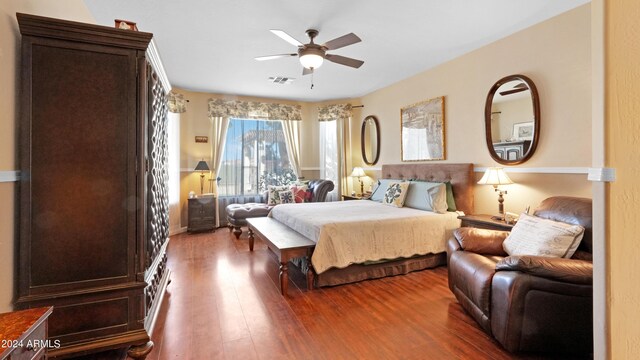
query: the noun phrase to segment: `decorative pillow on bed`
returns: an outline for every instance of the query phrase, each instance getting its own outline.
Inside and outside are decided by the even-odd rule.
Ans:
[[[394,206],[399,208],[403,206],[408,192],[409,184],[408,182],[391,182],[388,186],[385,192],[384,197],[382,203],[387,205]]]
[[[573,225],[540,218],[525,214],[521,214],[518,221],[512,230],[510,234],[503,243],[503,247],[506,253],[510,255],[526,255],[569,258],[574,254],[580,243],[584,234],[584,227],[577,225]]]
[[[446,198],[447,206],[448,206],[446,211],[454,212],[457,211],[457,207],[455,201],[452,185],[450,181],[443,182],[446,186]],[[421,182],[434,183],[436,182],[430,182],[425,180],[415,179],[409,179],[409,181],[417,182]],[[410,188],[410,195],[411,193],[411,186]]]
[[[447,211],[451,211],[453,212],[457,211],[457,207],[455,201],[452,185],[450,181],[446,181],[448,182],[445,182],[446,188],[446,200],[448,207]]]
[[[295,202],[294,197],[294,196],[291,190],[285,190],[283,191],[279,191],[278,195],[281,204],[293,203]]]
[[[373,192],[369,199],[373,201],[382,202],[386,191],[388,187],[389,184],[395,182],[403,182],[403,180],[397,179],[379,179],[377,182],[377,186]]]
[[[269,185],[267,189],[268,189],[268,197],[267,204],[270,205],[276,205],[280,203],[279,191],[283,191],[288,190],[288,186],[275,186]]]
[[[440,183],[420,181],[410,181],[408,192],[404,206],[421,210],[432,211],[438,213],[446,213],[448,207],[446,199],[447,197],[446,186],[444,183]]]
[[[308,190],[309,190],[307,185],[291,185],[290,187],[290,191],[292,192],[295,203],[300,203],[305,202],[306,194]]]

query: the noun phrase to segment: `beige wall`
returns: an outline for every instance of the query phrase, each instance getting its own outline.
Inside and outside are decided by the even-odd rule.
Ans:
[[[20,35],[15,15],[18,12],[84,22],[95,23],[95,20],[81,0],[62,0],[58,1],[36,0],[2,0],[0,4],[0,65],[0,108],[2,112],[0,124],[0,171],[6,171],[17,170],[18,163],[16,150],[17,136],[17,130],[16,125],[19,112],[18,98],[19,90],[18,74],[20,50]],[[12,310],[12,303],[15,277],[14,266],[15,249],[14,245],[17,232],[16,183],[0,183],[0,241],[0,312]]]
[[[606,210],[607,225],[609,282],[608,294],[610,359],[640,359],[640,289],[638,278],[640,271],[640,247],[638,243],[640,224],[638,213],[640,206],[640,113],[640,25],[640,3],[636,0],[621,0],[614,2],[605,0],[605,46],[606,62],[605,77],[606,97],[605,102],[606,166],[616,168],[616,181],[609,184],[607,188],[607,195],[608,202]]]
[[[541,135],[537,151],[531,160],[519,167],[589,167],[591,163],[591,102],[590,5],[587,4],[412,77],[362,97],[363,110],[362,117],[375,114],[381,122],[381,161],[376,165],[400,163],[400,107],[439,96],[445,96],[446,162],[471,162],[479,166],[498,166],[491,158],[487,149],[484,133],[484,106],[487,93],[496,80],[511,74],[522,74],[531,78],[539,90],[541,110]],[[590,197],[590,185],[585,175],[520,174],[512,176],[524,182],[506,187],[509,192],[505,203],[508,209],[520,210],[529,204],[534,206],[547,196],[559,194]],[[491,188],[478,186],[476,193],[476,212],[489,213],[496,211],[496,197]],[[354,154],[359,153],[359,139],[353,145]],[[368,171],[375,177],[378,171]]]

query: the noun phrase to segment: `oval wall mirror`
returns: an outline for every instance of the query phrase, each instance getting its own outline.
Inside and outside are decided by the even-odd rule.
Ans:
[[[503,78],[496,82],[488,93],[485,106],[485,126],[487,147],[492,158],[497,162],[504,165],[515,165],[523,163],[533,155],[537,146],[540,129],[540,110],[538,93],[533,81],[524,75],[512,75]]]
[[[375,165],[379,159],[380,153],[380,133],[378,120],[375,116],[369,115],[363,120],[361,128],[361,149],[363,161],[368,165]]]

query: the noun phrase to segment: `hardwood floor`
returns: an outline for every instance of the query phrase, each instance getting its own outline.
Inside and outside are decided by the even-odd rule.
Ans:
[[[156,345],[147,359],[266,359],[273,358],[296,359],[502,359],[542,357],[514,357],[506,352],[477,326],[456,301],[447,286],[446,267],[416,272],[406,275],[307,291],[304,277],[294,268],[290,270],[289,298],[281,297],[278,288],[278,266],[269,250],[257,239],[254,252],[249,252],[246,230],[238,240],[224,228],[211,233],[189,235],[183,234],[172,237],[168,253],[172,277],[152,339]]]

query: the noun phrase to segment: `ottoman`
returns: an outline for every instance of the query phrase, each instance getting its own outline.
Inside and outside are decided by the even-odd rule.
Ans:
[[[231,204],[226,207],[226,213],[230,231],[232,230],[238,240],[242,232],[241,227],[247,225],[246,219],[250,218],[267,216],[270,211],[273,207],[273,205],[268,205],[264,203],[248,203],[244,204]]]

